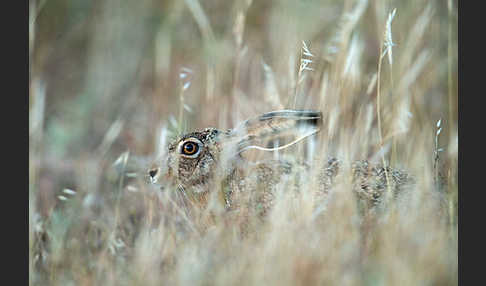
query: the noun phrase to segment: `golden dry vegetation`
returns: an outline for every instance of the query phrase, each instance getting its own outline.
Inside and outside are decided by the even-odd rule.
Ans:
[[[29,0],[29,285],[458,285],[457,201],[458,197],[458,140],[457,1],[287,0],[137,1]],[[362,211],[346,179],[336,183],[326,203],[316,204],[310,195],[314,184],[303,184],[297,196],[292,196],[282,188],[275,207],[263,221],[256,218],[243,235],[238,224],[226,219],[226,211],[215,203],[204,209],[181,207],[177,190],[158,188],[145,182],[146,170],[166,154],[167,143],[177,134],[207,127],[230,128],[245,119],[268,111],[293,108],[323,111],[323,125],[310,150],[306,144],[282,150],[280,154],[317,164],[332,155],[347,163],[362,159],[406,171],[417,181],[409,195],[378,210]],[[255,152],[251,160],[275,156],[274,152]]]

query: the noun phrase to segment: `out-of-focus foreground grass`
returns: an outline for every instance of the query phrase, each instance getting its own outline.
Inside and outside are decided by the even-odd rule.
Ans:
[[[457,1],[316,1],[187,0],[157,1],[30,0],[29,9],[29,285],[249,285],[457,285],[457,145],[457,45]],[[185,131],[211,126],[226,129],[253,115],[284,108],[317,109],[324,113],[323,127],[313,157],[337,156],[345,161],[369,159],[406,170],[416,178],[416,185],[405,209],[393,208],[371,220],[361,215],[349,188],[338,186],[325,208],[315,207],[306,197],[279,205],[265,222],[258,225],[246,236],[240,236],[235,225],[218,221],[207,228],[184,214],[171,199],[170,195],[145,184],[140,174],[162,155],[171,130]]]

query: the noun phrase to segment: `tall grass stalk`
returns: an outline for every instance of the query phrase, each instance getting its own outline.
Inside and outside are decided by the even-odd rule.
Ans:
[[[447,63],[448,69],[448,87],[449,125],[449,137],[451,142],[455,133],[454,131],[456,126],[454,125],[455,119],[454,109],[457,107],[457,103],[455,100],[454,91],[453,64],[456,57],[454,57],[454,50],[453,31],[455,20],[454,16],[453,0],[447,0],[448,14],[448,59]],[[452,229],[451,233],[454,233],[454,225],[453,221],[456,215],[456,212],[454,206],[456,202],[457,190],[453,187],[448,189],[449,201],[449,213],[451,229]],[[453,167],[449,167],[447,178],[448,184],[450,186],[455,186],[454,181],[451,177],[451,173],[455,171]],[[454,160],[449,160],[454,162],[455,164]]]
[[[378,128],[380,144],[380,149],[383,149],[384,145],[382,126],[381,111],[381,77],[382,61],[385,55],[388,55],[390,66],[390,74],[392,77],[392,46],[393,44],[391,40],[391,22],[395,14],[396,10],[393,10],[388,17],[386,26],[385,31],[383,34],[383,39],[380,45],[380,55],[378,63],[377,80],[377,108]],[[381,156],[385,174],[387,185],[388,195],[391,195],[390,179],[387,168],[388,165],[385,158],[385,154],[383,151]],[[383,51],[383,47],[386,47],[385,51]]]
[[[185,0],[186,5],[199,26],[201,32],[204,40],[204,50],[207,57],[206,76],[206,98],[211,100],[214,96],[216,75],[215,74],[215,65],[214,54],[212,50],[212,46],[216,40],[208,18],[201,6],[198,0]]]

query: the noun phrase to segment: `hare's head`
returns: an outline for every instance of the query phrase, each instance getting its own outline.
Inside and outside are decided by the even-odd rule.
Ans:
[[[234,129],[223,131],[212,128],[207,128],[201,131],[197,131],[182,135],[168,145],[168,156],[162,166],[149,171],[150,178],[153,182],[165,180],[175,181],[183,189],[192,188],[197,192],[203,192],[207,190],[207,185],[218,169],[224,173],[229,174],[235,166],[242,152],[249,149],[270,150],[287,147],[317,132],[321,116],[321,112],[311,111],[284,110],[267,113],[244,122]],[[270,140],[290,135],[295,140],[281,147],[266,148],[265,144]]]
[[[214,128],[206,128],[206,129],[185,134],[181,136],[169,143],[167,156],[163,161],[162,166],[158,166],[148,171],[152,182],[169,181],[177,183],[182,188],[194,187],[198,190],[203,191],[201,187],[207,183],[213,175],[222,150],[221,138],[225,138],[225,133]]]
[[[221,131],[213,128],[207,128],[202,131],[197,131],[183,135],[174,142],[170,143],[168,149],[169,149],[167,161],[168,173],[168,177],[176,178],[181,186],[186,188],[190,186],[198,186],[207,183],[212,176],[218,162],[222,147],[220,138],[224,137]]]

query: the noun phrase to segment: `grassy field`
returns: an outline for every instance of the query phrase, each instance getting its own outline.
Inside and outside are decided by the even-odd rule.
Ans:
[[[29,0],[29,285],[458,285],[457,182],[458,134],[457,1],[431,1],[235,0],[101,1],[73,0]],[[282,189],[275,207],[264,221],[256,220],[243,236],[238,224],[228,219],[222,207],[212,203],[207,209],[186,210],[179,205],[177,190],[161,190],[145,181],[146,170],[162,161],[167,152],[167,144],[175,135],[206,127],[231,128],[243,120],[269,111],[289,108],[322,110],[324,123],[311,148],[306,143],[280,151],[278,155],[308,161],[314,169],[331,156],[350,163],[362,159],[406,171],[416,182],[409,195],[383,210],[363,213],[346,178],[335,186],[325,204],[316,204],[311,195],[313,184],[302,184],[296,197]],[[276,152],[254,152],[249,160],[272,158]]]

